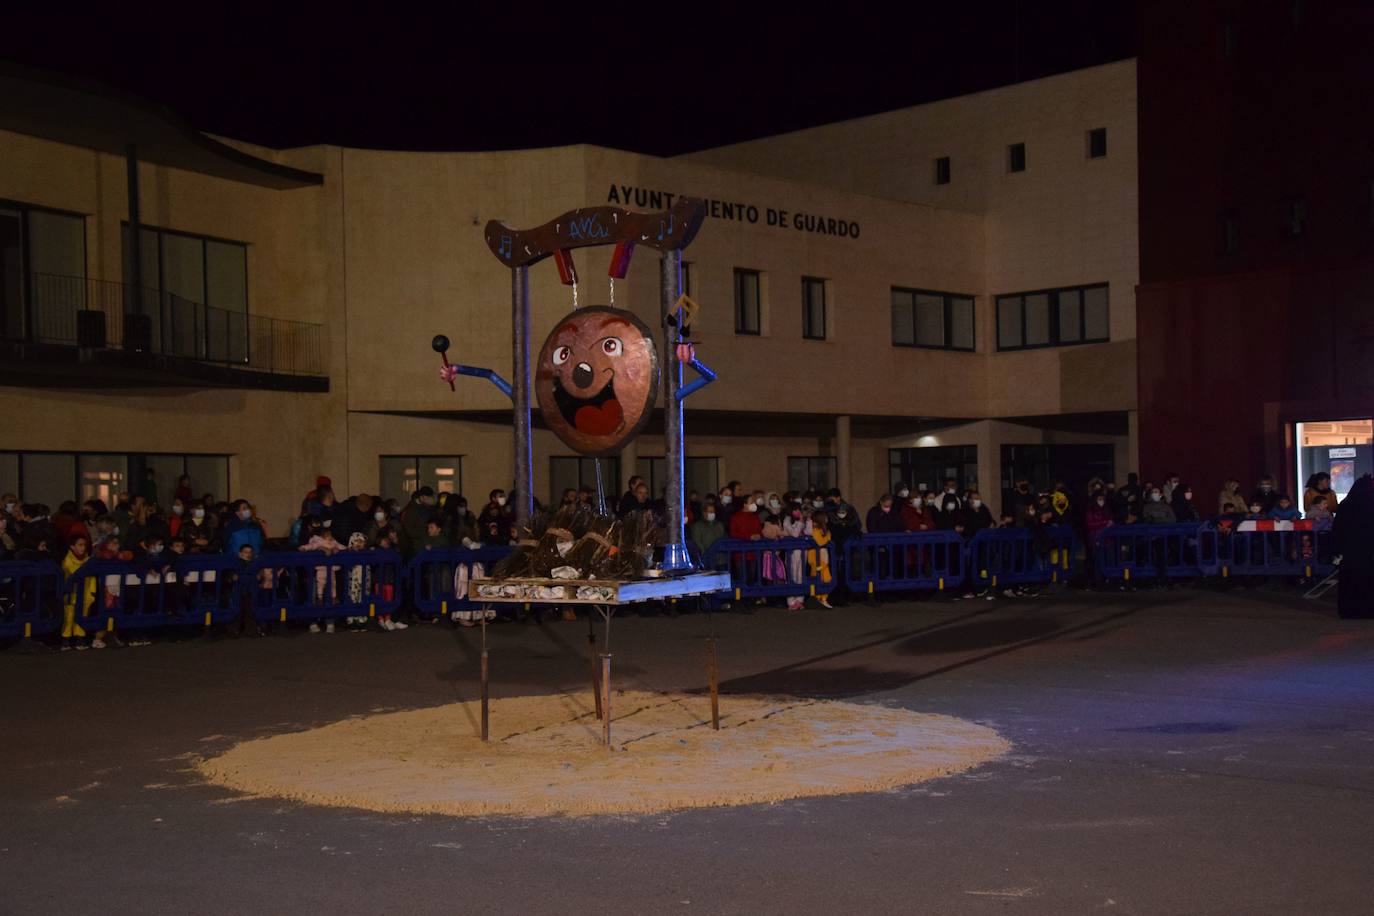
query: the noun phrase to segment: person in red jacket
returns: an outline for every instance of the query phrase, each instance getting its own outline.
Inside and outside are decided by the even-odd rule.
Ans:
[[[762,540],[762,522],[759,516],[759,507],[756,499],[752,494],[744,498],[739,510],[731,515],[728,524],[729,538],[748,542]],[[731,579],[737,585],[749,586],[761,584],[759,554],[751,551],[738,551],[732,553],[730,560]],[[756,599],[755,604],[762,604],[764,599]]]
[[[743,540],[759,540],[762,535],[762,526],[755,497],[751,495],[746,497],[740,511],[731,515],[729,523],[729,536],[734,539]]]

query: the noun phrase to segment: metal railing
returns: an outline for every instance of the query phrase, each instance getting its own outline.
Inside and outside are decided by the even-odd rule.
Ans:
[[[22,340],[33,343],[69,345],[150,353],[277,374],[327,376],[323,325],[261,316],[208,306],[164,291],[109,281],[39,273],[30,274],[28,322]]]

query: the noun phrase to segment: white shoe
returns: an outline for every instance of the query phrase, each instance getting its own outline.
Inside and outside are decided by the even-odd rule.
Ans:
[[[317,634],[321,632],[320,626],[316,623],[312,622],[309,626],[309,632],[313,634]]]
[[[335,623],[331,621],[332,622],[327,623],[325,630],[326,634],[335,634]]]
[[[390,631],[394,630],[395,626],[390,619],[382,619],[380,622],[381,627],[385,630]]]
[[[388,628],[395,630],[404,630],[408,628],[408,624],[398,621],[389,621],[390,627]]]

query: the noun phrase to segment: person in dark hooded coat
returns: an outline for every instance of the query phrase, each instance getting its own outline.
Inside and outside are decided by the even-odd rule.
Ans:
[[[1345,499],[1341,501],[1333,522],[1334,549],[1341,557],[1337,587],[1339,615],[1344,618],[1374,618],[1374,479],[1365,474],[1355,482]]]

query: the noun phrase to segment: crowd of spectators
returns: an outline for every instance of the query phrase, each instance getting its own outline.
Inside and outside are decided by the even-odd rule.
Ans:
[[[770,578],[799,581],[804,568],[830,582],[826,546],[839,548],[859,534],[945,530],[969,539],[983,529],[1021,527],[1043,535],[1056,526],[1072,526],[1091,550],[1105,529],[1120,525],[1212,521],[1223,532],[1246,520],[1311,521],[1318,527],[1329,525],[1338,508],[1329,474],[1317,473],[1308,480],[1300,502],[1277,488],[1273,477],[1266,475],[1246,495],[1237,480],[1228,480],[1214,501],[1205,499],[1175,473],[1143,482],[1132,472],[1123,485],[1095,478],[1078,494],[1061,482],[1039,491],[1023,478],[1003,495],[1000,515],[995,515],[976,489],[960,489],[956,479],[946,479],[940,489],[899,483],[862,513],[837,489],[780,492],[749,488],[734,480],[713,494],[689,493],[684,510],[687,536],[696,555],[704,558],[721,539],[751,541],[805,538],[813,548],[778,551],[775,568],[763,570]],[[63,502],[54,513],[44,504],[22,502],[15,493],[0,495],[0,560],[53,560],[69,575],[91,558],[131,561],[157,567],[180,555],[225,553],[247,565],[268,549],[334,554],[346,550],[396,550],[407,560],[425,550],[512,544],[516,538],[515,513],[505,490],[493,489],[475,514],[464,496],[421,487],[405,502],[362,493],[338,499],[328,477],[317,477],[288,530],[275,539],[251,502],[193,495],[188,477],[179,479],[169,506],[159,504],[152,472],[139,492],[119,494],[112,508],[98,499]],[[605,510],[621,517],[639,511],[667,515],[662,499],[654,500],[644,479],[636,475]],[[564,490],[559,502],[596,508],[596,494],[588,487]],[[406,624],[383,617],[385,629],[402,629]],[[79,635],[69,618],[62,637]],[[95,646],[118,636],[97,633]]]

